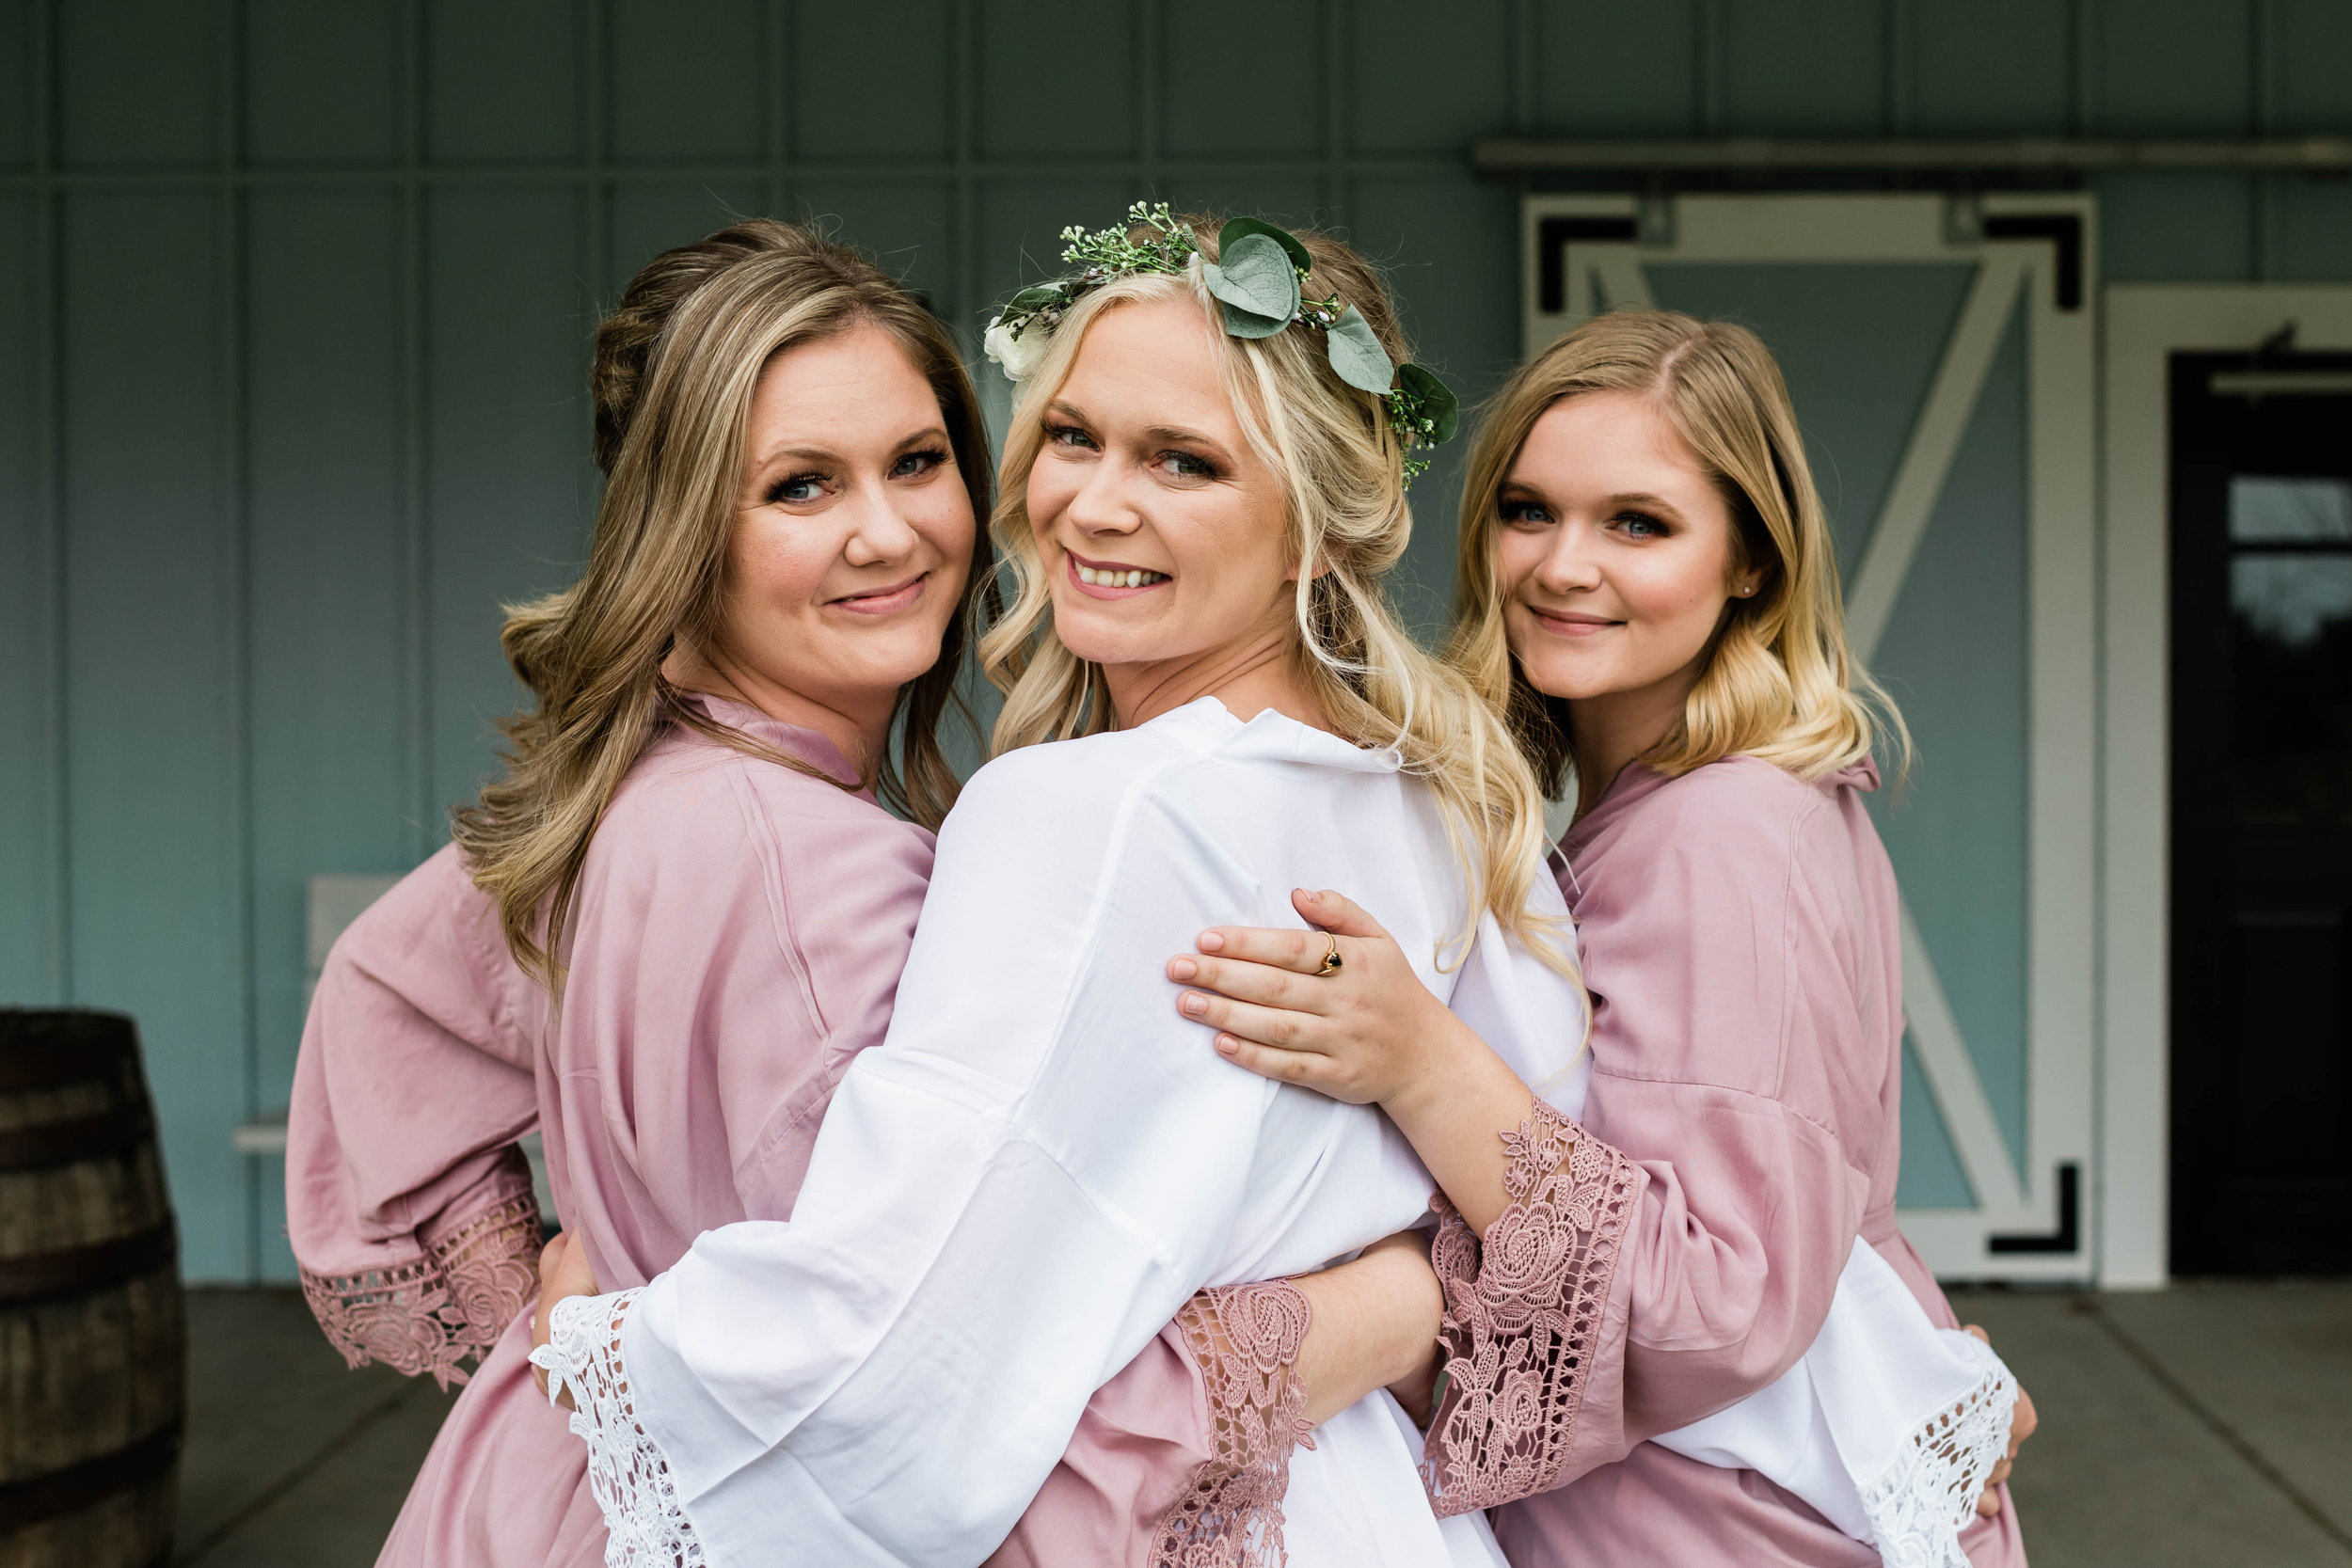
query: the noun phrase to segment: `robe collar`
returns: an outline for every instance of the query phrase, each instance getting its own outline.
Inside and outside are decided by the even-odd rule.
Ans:
[[[833,781],[871,800],[874,790],[862,783],[855,768],[834,743],[813,729],[784,722],[748,705],[706,692],[680,692],[681,700],[722,726],[733,729],[805,763]]]
[[[1573,862],[1602,830],[1672,781],[1638,761],[1628,765],[1613,782],[1600,800],[1563,835],[1558,847],[1560,853]],[[1867,793],[1881,786],[1881,776],[1873,759],[1867,755],[1818,780],[1817,786],[1832,790],[1850,787]]]
[[[1398,772],[1403,758],[1394,747],[1367,750],[1268,707],[1245,723],[1213,695],[1202,697],[1137,727],[1143,730],[1162,730],[1225,756],[1263,761],[1307,764],[1363,772]]]

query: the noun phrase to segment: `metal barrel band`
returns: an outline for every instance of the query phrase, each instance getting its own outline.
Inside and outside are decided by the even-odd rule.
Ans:
[[[12,1531],[86,1509],[114,1495],[158,1481],[169,1473],[179,1457],[183,1440],[182,1421],[178,1417],[151,1434],[114,1450],[45,1474],[0,1483],[0,1532]]]
[[[124,1283],[170,1267],[176,1259],[176,1227],[168,1217],[146,1228],[117,1240],[78,1247],[0,1259],[0,1306],[20,1305],[52,1297],[86,1293]]]
[[[145,1144],[152,1134],[152,1121],[145,1106],[135,1101],[100,1113],[0,1131],[0,1171],[23,1170],[69,1164],[87,1158],[106,1155]]]
[[[127,1035],[70,1043],[57,1042],[0,1048],[0,1093],[51,1087],[72,1083],[113,1080],[135,1056],[134,1044]]]

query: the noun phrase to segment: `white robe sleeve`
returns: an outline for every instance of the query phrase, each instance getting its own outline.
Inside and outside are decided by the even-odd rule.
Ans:
[[[648,1560],[732,1563],[769,1560],[785,1541],[794,1561],[970,1565],[1006,1535],[1065,1448],[1091,1391],[1127,1363],[1200,1286],[1216,1283],[1254,1218],[1250,1175],[1276,1085],[1227,1064],[1176,1010],[1164,962],[1215,922],[1291,923],[1282,890],[1263,889],[1142,782],[1093,791],[1065,763],[1084,743],[1013,754],[977,776],[940,839],[936,869],[885,1042],[856,1061],[829,1109],[791,1223],[745,1222],[710,1232],[615,1317],[611,1297],[566,1307],[579,1344],[558,1343],[548,1358],[569,1374],[604,1472],[652,1477]],[[1355,1108],[1291,1095],[1278,1140],[1319,1180],[1343,1180],[1365,1137]],[[1336,1238],[1335,1252],[1388,1232]]]

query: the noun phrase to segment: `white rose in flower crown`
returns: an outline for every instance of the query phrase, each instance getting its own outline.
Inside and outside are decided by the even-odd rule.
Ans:
[[[1027,380],[1043,357],[1050,342],[1050,335],[1033,317],[1028,320],[1026,329],[1017,335],[1014,327],[999,317],[990,325],[983,337],[986,356],[1000,366],[1009,380],[1019,382]]]

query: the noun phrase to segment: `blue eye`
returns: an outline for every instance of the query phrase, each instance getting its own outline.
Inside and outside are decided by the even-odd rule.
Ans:
[[[816,499],[821,491],[824,476],[813,474],[798,474],[782,479],[770,488],[766,499],[769,504],[803,504]]]
[[[1195,454],[1180,451],[1170,451],[1162,454],[1161,461],[1171,468],[1175,477],[1185,479],[1214,479],[1219,477],[1219,471],[1214,464]]]
[[[891,470],[891,478],[904,478],[930,471],[946,462],[946,454],[934,450],[927,450],[903,455]]]
[[[1555,520],[1547,508],[1539,503],[1528,501],[1504,501],[1499,508],[1500,518],[1505,523],[1529,528],[1548,526]]]
[[[1618,521],[1629,534],[1637,538],[1661,538],[1668,536],[1672,531],[1661,520],[1644,513],[1628,513],[1620,515]]]
[[[1095,445],[1086,433],[1074,426],[1064,424],[1048,424],[1047,431],[1049,440],[1055,445],[1090,449]]]

